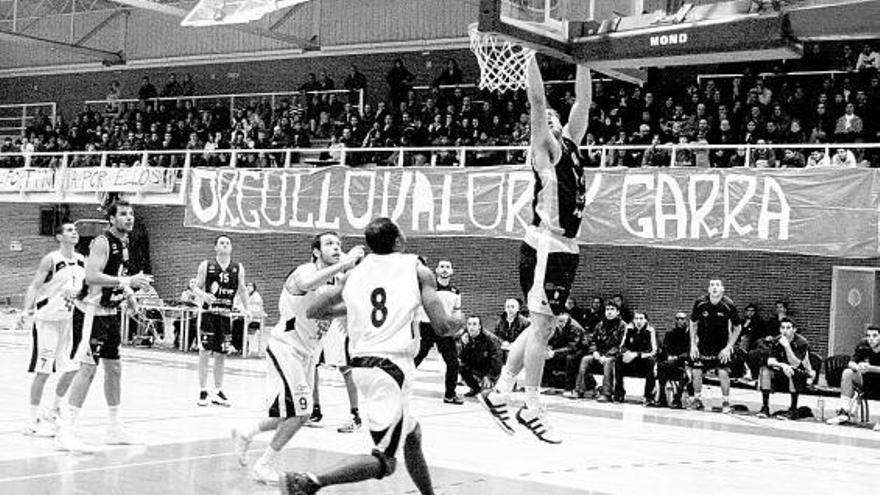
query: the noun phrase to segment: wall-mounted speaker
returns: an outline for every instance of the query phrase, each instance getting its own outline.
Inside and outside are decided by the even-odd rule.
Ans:
[[[39,234],[45,236],[54,236],[56,228],[66,222],[69,222],[69,205],[59,205],[40,207]]]

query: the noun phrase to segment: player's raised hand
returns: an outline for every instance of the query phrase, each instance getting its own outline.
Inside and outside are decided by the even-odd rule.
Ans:
[[[366,253],[364,246],[358,245],[351,248],[344,256],[343,262],[349,269],[352,268],[364,258]]]

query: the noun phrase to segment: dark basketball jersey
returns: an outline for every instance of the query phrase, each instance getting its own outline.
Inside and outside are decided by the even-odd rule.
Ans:
[[[108,230],[99,236],[106,238],[108,245],[108,257],[102,272],[107,275],[115,277],[123,277],[128,275],[128,270],[129,254],[127,242],[121,239]],[[115,308],[119,306],[124,299],[124,291],[122,287],[102,287],[98,304],[99,306],[107,308]],[[89,286],[83,283],[83,288],[81,294],[84,298],[89,292]]]
[[[236,295],[239,284],[239,279],[240,263],[230,261],[225,271],[216,260],[209,260],[207,266],[207,270],[205,282],[205,290],[216,298],[215,302],[210,305],[211,309],[220,309],[231,310],[233,306],[233,301]]]
[[[723,295],[718,304],[713,304],[707,294],[698,299],[694,305],[691,316],[691,320],[698,323],[697,334],[701,347],[716,349],[721,349],[727,344],[731,325],[735,327],[741,324],[735,304],[729,297]]]
[[[543,227],[566,238],[572,239],[577,237],[585,205],[586,189],[580,154],[576,144],[564,136],[561,141],[561,154],[551,174],[542,174],[533,167],[535,176],[534,197],[532,204],[533,215],[532,226]]]

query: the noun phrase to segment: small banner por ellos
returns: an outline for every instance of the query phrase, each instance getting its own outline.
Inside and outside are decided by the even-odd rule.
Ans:
[[[61,191],[68,192],[109,192],[114,191],[136,193],[169,193],[173,191],[179,170],[164,168],[135,166],[137,167],[92,167],[70,168],[26,168],[0,169],[0,193],[28,193]]]
[[[585,172],[586,206],[578,241],[583,244],[634,245],[670,248],[773,251],[850,258],[878,257],[878,205],[880,194],[877,171],[862,169],[668,169],[589,169]],[[338,166],[314,169],[191,169],[186,197],[185,226],[221,231],[249,233],[311,233],[333,229],[344,235],[361,235],[369,220],[379,216],[391,216],[409,236],[462,236],[520,238],[532,220],[533,172],[525,165],[472,168],[380,168],[360,169]]]

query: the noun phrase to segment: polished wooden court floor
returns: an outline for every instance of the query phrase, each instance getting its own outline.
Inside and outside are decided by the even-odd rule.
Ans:
[[[474,401],[460,406],[442,404],[442,362],[435,358],[426,361],[418,376],[413,407],[423,426],[425,450],[438,494],[518,495],[621,494],[798,494],[879,493],[880,433],[864,428],[831,427],[812,421],[791,422],[719,413],[644,409],[631,394],[631,402],[620,406],[546,396],[553,420],[566,439],[561,446],[542,445],[523,429],[511,438],[501,432]],[[52,440],[22,436],[30,378],[24,371],[29,353],[27,336],[0,329],[1,373],[0,393],[0,494],[109,494],[250,494],[277,493],[277,489],[256,484],[234,460],[228,433],[234,425],[262,417],[264,363],[260,358],[229,360],[226,389],[233,406],[197,408],[196,356],[177,352],[123,348],[123,419],[145,444],[137,446],[101,446],[106,417],[99,372],[80,421],[87,441],[99,447],[95,455],[75,455],[56,451]],[[337,371],[322,371],[322,399],[325,415],[323,428],[304,428],[284,450],[281,465],[288,470],[308,470],[326,466],[347,453],[367,453],[371,447],[369,433],[339,434],[335,428],[347,419],[347,399]],[[328,488],[320,493],[373,495],[417,493],[403,468],[385,480]],[[733,399],[755,410],[758,393],[735,389]],[[269,437],[258,437],[249,454],[252,463],[264,449]],[[707,389],[708,402],[718,402],[718,388]],[[786,397],[774,397],[776,407],[785,407]],[[638,382],[628,385],[630,394],[640,390]],[[816,398],[805,398],[803,404],[816,407]]]

